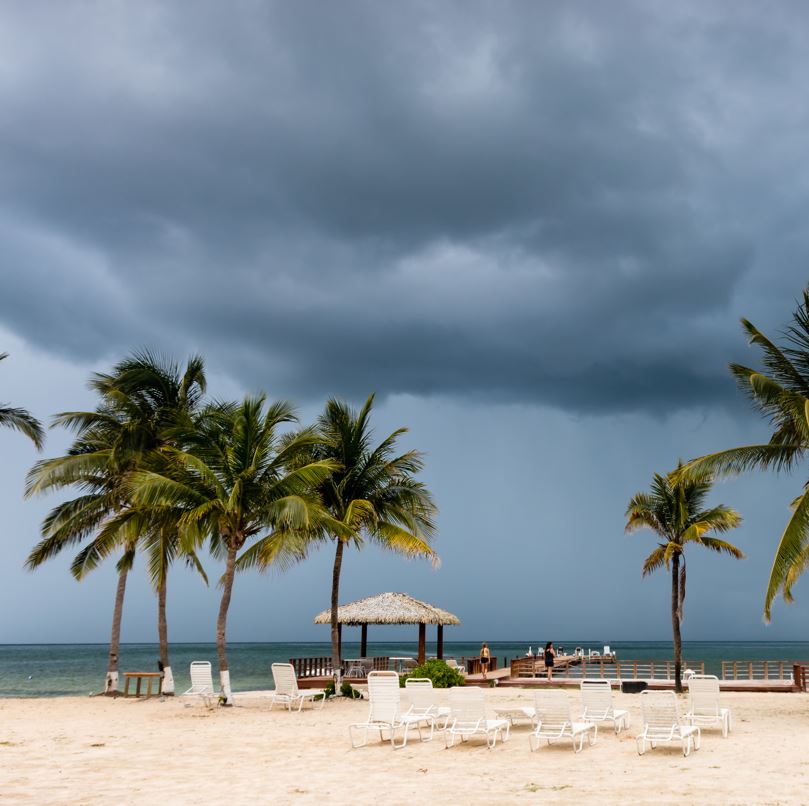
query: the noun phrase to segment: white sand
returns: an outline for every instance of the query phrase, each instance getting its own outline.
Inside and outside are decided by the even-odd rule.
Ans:
[[[323,710],[299,714],[278,710],[269,713],[266,699],[238,696],[236,708],[207,710],[200,705],[186,706],[182,700],[79,698],[0,700],[0,804],[81,804],[224,803],[230,806],[251,803],[317,802],[366,804],[471,803],[579,802],[588,797],[603,803],[697,803],[746,804],[809,803],[809,695],[800,694],[728,694],[723,697],[734,713],[734,732],[725,740],[717,730],[703,731],[702,749],[684,759],[679,748],[659,748],[639,758],[633,740],[640,721],[637,696],[616,694],[616,706],[630,709],[634,725],[618,738],[609,730],[600,730],[598,743],[575,756],[567,743],[529,753],[526,727],[516,727],[509,742],[490,751],[479,741],[445,750],[440,733],[432,743],[414,741],[401,751],[375,741],[363,749],[351,750],[346,725],[366,717],[367,702],[339,700],[327,703]],[[533,694],[526,690],[504,689],[486,691],[490,704],[531,704]],[[573,702],[578,704],[578,692],[571,692]]]

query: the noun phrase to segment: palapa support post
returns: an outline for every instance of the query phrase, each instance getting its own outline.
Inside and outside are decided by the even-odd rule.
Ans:
[[[437,624],[437,648],[436,655],[438,659],[443,659],[443,624]]]
[[[419,627],[418,650],[418,664],[420,665],[425,662],[426,654],[426,624],[420,622]]]
[[[360,657],[364,658],[367,657],[367,638],[368,626],[366,622],[361,625],[361,638]]]

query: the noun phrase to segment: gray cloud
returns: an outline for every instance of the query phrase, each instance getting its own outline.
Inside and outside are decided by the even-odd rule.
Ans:
[[[5,67],[0,75],[0,235],[3,241],[0,322],[38,346],[92,361],[147,342],[179,351],[199,348],[240,380],[291,396],[410,392],[539,402],[581,411],[644,409],[659,411],[735,400],[726,361],[747,356],[736,322],[742,313],[770,328],[783,323],[806,277],[805,83],[809,61],[800,37],[804,7],[783,3],[775,14],[754,4],[577,3],[245,4],[143,3],[136,11],[118,6],[11,4],[0,12]]]

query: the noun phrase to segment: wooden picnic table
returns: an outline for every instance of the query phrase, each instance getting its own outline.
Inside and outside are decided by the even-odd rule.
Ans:
[[[162,684],[163,672],[124,672],[124,697],[130,696],[129,692],[130,682],[132,679],[136,679],[136,687],[134,697],[141,697],[141,688],[143,680],[146,680],[147,686],[145,697],[148,698],[152,695],[152,685],[154,680],[157,679],[157,694],[160,694],[162,690]]]

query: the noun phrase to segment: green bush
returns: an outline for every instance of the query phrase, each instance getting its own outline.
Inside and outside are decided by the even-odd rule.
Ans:
[[[435,688],[447,688],[465,685],[464,677],[455,669],[449,667],[443,660],[435,659],[430,659],[423,664],[415,668],[404,675],[400,676],[400,686],[405,687],[405,681],[409,678],[427,678],[431,680]]]
[[[333,680],[327,683],[324,689],[326,699],[335,696],[335,684]]]
[[[348,681],[343,681],[340,688],[341,694],[345,697],[353,699],[358,699],[362,697],[362,693],[353,688]]]

